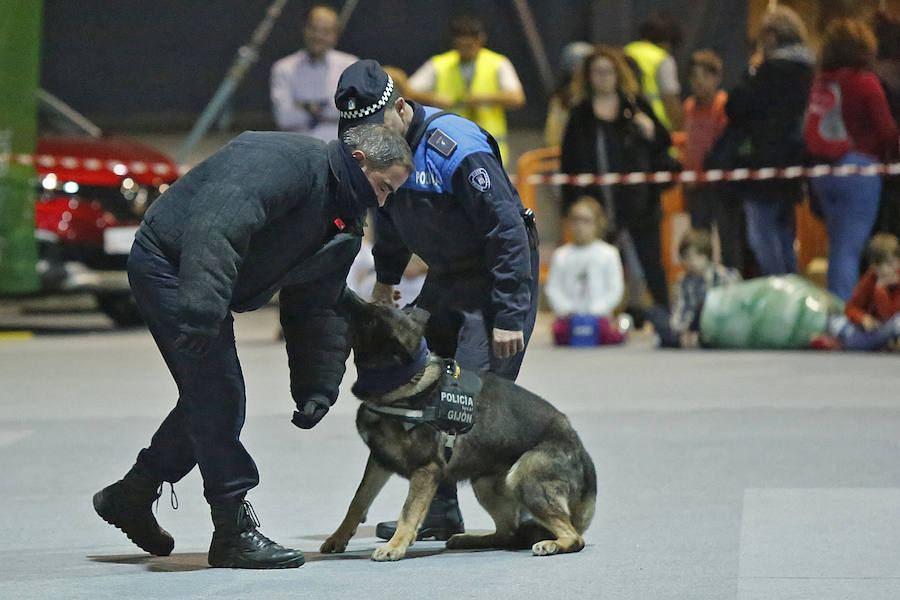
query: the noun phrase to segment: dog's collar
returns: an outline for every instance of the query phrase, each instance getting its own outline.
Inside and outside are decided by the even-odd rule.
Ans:
[[[408,383],[420,372],[425,368],[429,358],[429,351],[425,339],[422,338],[413,360],[409,363],[381,368],[363,368],[357,367],[357,380],[352,388],[352,393],[358,397],[367,397],[385,394],[394,390]]]
[[[398,417],[406,421],[417,423],[424,422],[425,416],[425,410],[421,409],[414,409],[406,407],[384,406],[368,402],[363,402],[362,405],[369,411],[389,416]]]
[[[428,422],[434,418],[433,398],[438,391],[441,381],[438,377],[434,382],[410,397],[404,399],[403,403],[381,404],[365,400],[361,400],[362,407],[372,412],[395,418],[405,422],[415,424]],[[426,366],[430,364],[439,364],[443,362],[439,357],[429,356]]]

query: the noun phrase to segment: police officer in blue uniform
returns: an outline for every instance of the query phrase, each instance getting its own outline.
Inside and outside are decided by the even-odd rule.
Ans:
[[[416,304],[431,313],[425,336],[430,349],[438,355],[455,358],[463,368],[490,371],[513,381],[517,377],[537,312],[539,260],[533,214],[525,210],[503,167],[495,139],[473,122],[433,107],[418,105],[401,97],[393,82],[375,60],[360,60],[343,71],[334,99],[340,115],[339,131],[368,122],[382,123],[405,136],[413,151],[415,171],[374,215],[375,238],[374,253],[377,280],[372,298],[388,304],[399,298],[394,290],[413,252],[422,258],[430,269]],[[454,483],[441,484],[419,532],[419,538],[445,539],[464,530]],[[387,540],[394,534],[395,523],[380,523],[375,533]]]

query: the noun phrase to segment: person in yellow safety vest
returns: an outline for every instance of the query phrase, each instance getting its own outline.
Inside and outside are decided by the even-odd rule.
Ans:
[[[482,21],[470,16],[458,16],[451,22],[450,31],[454,49],[432,57],[408,79],[407,97],[420,103],[437,107],[457,114],[476,123],[493,136],[498,143],[504,165],[508,165],[509,155],[507,133],[506,110],[521,107],[525,102],[524,90],[513,66],[507,57],[485,48],[486,34]]]
[[[680,96],[681,90],[675,61],[671,54],[671,49],[681,41],[680,27],[669,18],[661,15],[652,15],[640,25],[638,33],[640,39],[630,43],[624,47],[625,54],[636,63],[641,73],[637,73],[641,85],[642,91],[660,122],[671,131],[682,131],[684,124],[683,104]]]

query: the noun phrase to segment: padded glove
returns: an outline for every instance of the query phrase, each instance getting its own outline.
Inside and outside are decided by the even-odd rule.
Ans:
[[[320,422],[329,410],[331,404],[326,396],[319,394],[313,394],[301,402],[296,402],[299,410],[293,412],[292,423],[296,426],[302,429],[310,429]]]

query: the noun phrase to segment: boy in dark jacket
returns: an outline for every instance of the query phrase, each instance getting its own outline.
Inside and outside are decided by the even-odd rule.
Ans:
[[[722,266],[713,260],[712,240],[708,231],[695,229],[686,233],[679,243],[679,257],[685,266],[686,272],[678,282],[676,288],[674,308],[670,316],[667,311],[656,308],[651,310],[649,317],[653,324],[661,347],[695,348],[700,346],[700,318],[707,291],[711,288],[740,281],[740,276],[735,270]]]
[[[347,131],[343,141],[329,144],[291,132],[245,132],[173,184],[147,211],[128,260],[129,280],[136,302],[177,384],[180,399],[125,477],[94,495],[94,506],[99,515],[150,554],[169,555],[175,543],[170,535],[158,525],[150,509],[163,482],[177,482],[199,464],[215,528],[208,558],[211,566],[238,568],[283,568],[300,566],[304,561],[301,551],[284,548],[257,532],[258,520],[243,496],[259,482],[256,466],[238,438],[245,415],[245,389],[235,347],[232,313],[261,308],[278,290],[291,374],[291,392],[298,409],[291,421],[300,428],[314,427],[335,401],[348,352],[345,318],[335,309],[349,269],[360,246],[365,210],[383,204],[388,194],[403,184],[412,169],[411,153],[403,138],[376,124]]]

